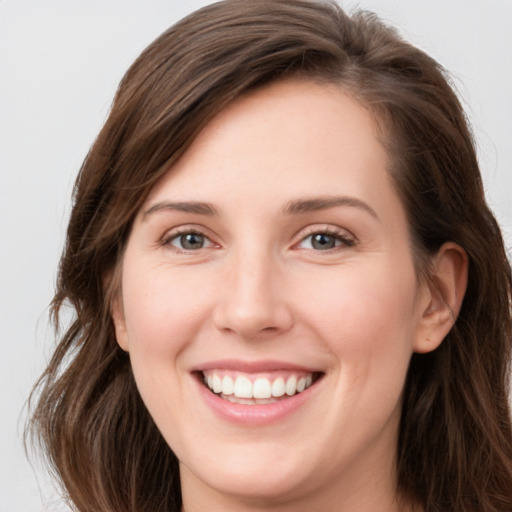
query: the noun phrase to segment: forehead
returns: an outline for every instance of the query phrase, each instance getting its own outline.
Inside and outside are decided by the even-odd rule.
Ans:
[[[153,201],[161,194],[190,192],[191,186],[198,193],[209,186],[226,181],[226,186],[240,186],[255,193],[258,184],[271,183],[273,191],[281,189],[293,194],[294,187],[309,187],[311,194],[325,193],[325,188],[336,183],[348,187],[351,178],[368,179],[375,183],[387,181],[388,155],[379,141],[376,124],[371,113],[337,86],[296,79],[289,79],[271,84],[237,99],[215,117],[200,133],[186,152],[170,169],[150,193],[148,202]],[[359,181],[352,179],[352,187]]]

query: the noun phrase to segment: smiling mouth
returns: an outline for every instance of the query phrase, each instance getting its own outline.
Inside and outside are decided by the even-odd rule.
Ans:
[[[289,398],[304,391],[310,387],[320,378],[321,374],[317,373],[301,371],[272,372],[272,374],[256,374],[214,369],[216,370],[206,370],[201,372],[203,382],[210,391],[222,399],[234,403],[248,405],[262,405],[275,403]]]

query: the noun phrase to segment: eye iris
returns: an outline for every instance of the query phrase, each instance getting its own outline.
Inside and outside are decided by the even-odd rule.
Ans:
[[[204,236],[197,234],[193,233],[189,233],[180,236],[180,240],[181,246],[185,249],[190,250],[202,248],[204,244]]]
[[[312,236],[312,248],[322,250],[327,250],[335,247],[335,237],[331,236],[324,233],[319,233]]]

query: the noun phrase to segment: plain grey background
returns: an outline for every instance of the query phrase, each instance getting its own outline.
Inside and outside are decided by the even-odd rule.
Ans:
[[[32,469],[26,459],[21,438],[24,420],[23,407],[31,388],[51,351],[53,336],[47,320],[47,306],[51,300],[58,261],[67,221],[74,178],[89,147],[106,117],[116,87],[123,73],[144,47],[172,23],[208,1],[144,0],[0,0],[0,344],[0,512],[36,512],[66,509],[53,489],[36,458]],[[401,31],[407,39],[424,49],[452,72],[458,90],[474,128],[489,201],[503,228],[509,249],[512,245],[512,96],[512,0],[349,0],[339,2],[350,10],[356,6],[374,11]]]

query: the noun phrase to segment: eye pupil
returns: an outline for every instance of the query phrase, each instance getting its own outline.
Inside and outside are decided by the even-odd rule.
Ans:
[[[180,243],[183,249],[191,250],[196,249],[202,248],[204,244],[204,236],[198,234],[192,233],[188,233],[180,236]]]
[[[319,233],[312,236],[312,248],[322,250],[330,249],[335,247],[335,239],[331,236],[323,233]]]

